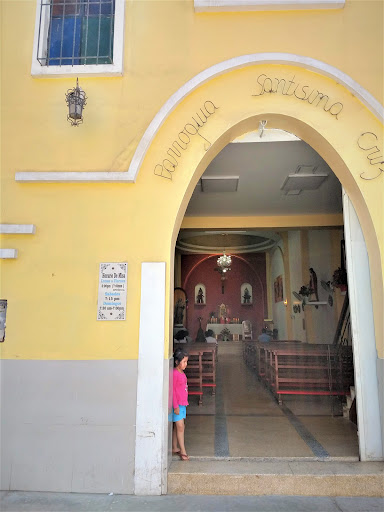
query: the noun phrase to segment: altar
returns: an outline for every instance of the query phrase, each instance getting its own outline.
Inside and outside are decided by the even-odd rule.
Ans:
[[[207,330],[212,330],[216,336],[217,335],[220,334],[223,329],[226,328],[230,331],[231,334],[242,335],[242,324],[236,323],[228,323],[222,324],[218,323],[212,324],[213,323],[208,323],[206,329]]]

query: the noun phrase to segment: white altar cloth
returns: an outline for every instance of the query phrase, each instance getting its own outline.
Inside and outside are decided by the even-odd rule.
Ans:
[[[215,334],[220,334],[221,332],[224,328],[228,328],[231,333],[232,334],[236,334],[241,335],[242,333],[242,324],[212,324],[208,323],[206,327],[206,331],[207,330],[211,329]]]

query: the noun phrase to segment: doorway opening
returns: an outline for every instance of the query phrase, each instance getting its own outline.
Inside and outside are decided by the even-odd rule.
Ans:
[[[206,220],[195,223],[200,227],[180,230],[175,252],[174,345],[186,343],[191,355],[188,373],[190,393],[186,432],[186,447],[190,456],[220,458],[302,458],[358,460],[359,452],[357,435],[352,344],[343,238],[342,195],[340,182],[325,161],[305,142],[284,130],[265,130],[249,133],[230,143],[214,158],[199,181],[190,201],[185,217]],[[200,344],[210,349],[215,348],[214,355],[199,348]],[[225,216],[227,224],[216,227]]]

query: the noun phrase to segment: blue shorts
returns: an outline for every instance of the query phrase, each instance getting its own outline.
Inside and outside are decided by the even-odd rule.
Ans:
[[[186,406],[180,405],[179,406],[179,415],[176,415],[173,408],[171,415],[170,413],[170,421],[175,422],[186,418]]]

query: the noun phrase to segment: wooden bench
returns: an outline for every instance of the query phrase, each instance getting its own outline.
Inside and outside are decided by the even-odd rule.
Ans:
[[[339,378],[340,374],[339,362],[335,358],[335,347],[330,345],[310,344],[306,344],[290,346],[286,345],[277,347],[272,345],[266,349],[266,380],[267,384],[277,397],[280,404],[282,401],[282,395],[316,395],[331,396],[344,394]]]
[[[251,347],[244,347],[244,356],[247,364],[255,369],[259,378],[281,403],[283,395],[308,395],[343,396],[349,392],[349,384],[343,380],[343,361],[338,350],[334,345],[322,344],[307,344],[301,343],[296,340],[282,340],[277,342],[253,342]]]
[[[199,395],[199,405],[202,405],[203,397],[203,388],[207,387],[212,388],[212,394],[215,395],[216,381],[216,371],[217,349],[215,344],[201,343],[190,343],[186,344],[175,344],[175,347],[179,346],[188,353],[189,357],[187,367],[185,371],[188,382],[188,395]]]

